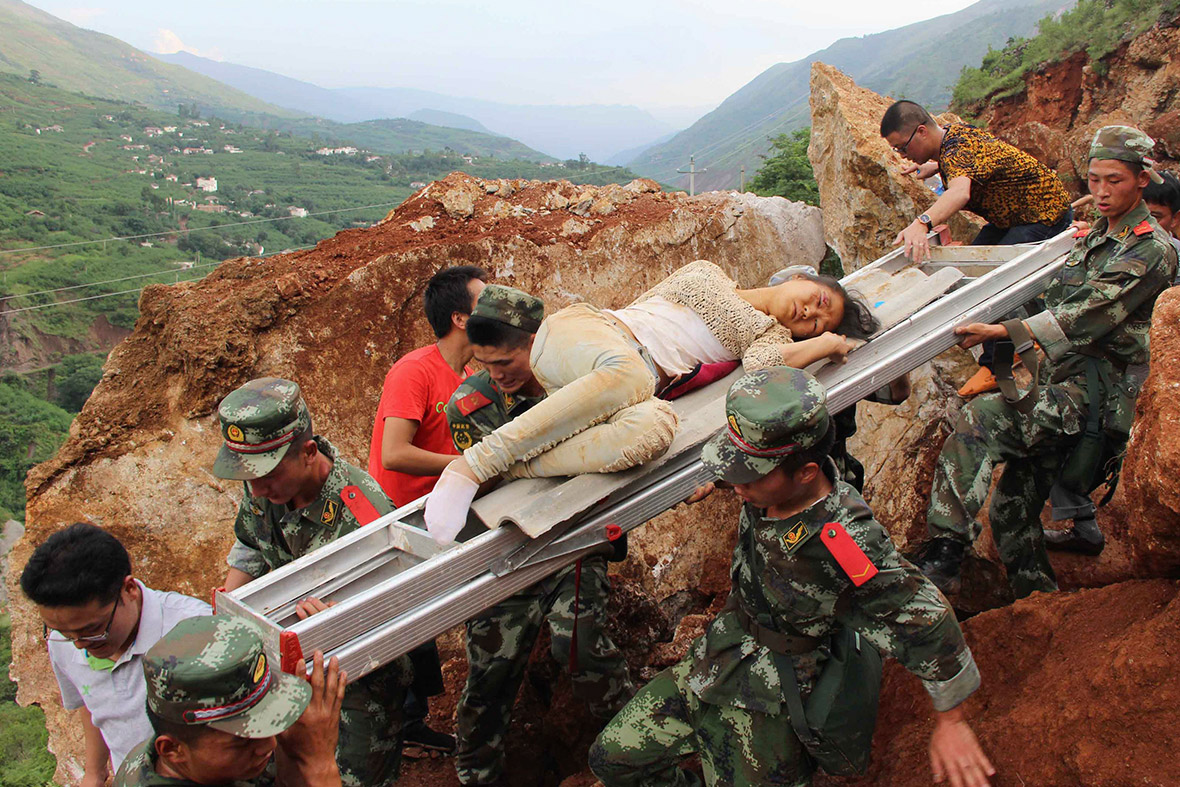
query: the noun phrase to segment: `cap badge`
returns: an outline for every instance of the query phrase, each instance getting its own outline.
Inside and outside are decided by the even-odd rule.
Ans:
[[[252,681],[257,684],[266,674],[266,665],[267,667],[265,652],[259,655],[254,671]]]
[[[227,436],[232,440],[236,442],[242,442],[244,439],[244,434],[240,427],[235,424],[231,424],[227,429]]]

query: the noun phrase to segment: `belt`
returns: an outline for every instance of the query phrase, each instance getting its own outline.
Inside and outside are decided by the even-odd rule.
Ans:
[[[629,327],[622,321],[605,311],[601,311],[602,315],[608,319],[614,326],[635,348],[656,379],[657,387],[657,392],[661,391],[672,381],[655,363],[646,347],[639,342]]]
[[[824,639],[802,635],[787,635],[761,625],[741,606],[740,602],[732,593],[725,608],[734,612],[743,630],[760,644],[772,651],[781,655],[800,655],[814,651],[827,641]]]

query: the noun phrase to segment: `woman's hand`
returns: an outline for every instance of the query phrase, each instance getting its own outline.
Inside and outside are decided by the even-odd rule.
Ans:
[[[848,354],[861,344],[857,341],[832,332],[826,332],[819,337],[825,342],[825,355],[829,361],[841,364],[846,363]]]

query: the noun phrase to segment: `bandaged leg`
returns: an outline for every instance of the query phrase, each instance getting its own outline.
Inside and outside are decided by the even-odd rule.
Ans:
[[[530,460],[513,465],[506,474],[511,478],[566,476],[595,472],[615,472],[633,467],[661,456],[667,449],[675,436],[678,418],[670,404],[660,399],[650,399],[619,411],[602,423],[583,431]]]

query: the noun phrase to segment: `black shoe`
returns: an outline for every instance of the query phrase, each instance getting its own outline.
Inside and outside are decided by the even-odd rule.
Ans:
[[[428,752],[437,752],[447,755],[453,754],[456,747],[456,739],[452,735],[433,730],[423,722],[415,722],[405,728],[403,736],[403,748],[415,748]]]
[[[961,542],[945,537],[936,537],[921,545],[913,560],[916,567],[932,581],[944,594],[949,596],[959,592],[961,588],[961,569],[965,548]]]
[[[1050,550],[1078,553],[1089,556],[1098,556],[1103,552],[1105,545],[1105,538],[1098,530],[1096,541],[1091,535],[1080,532],[1076,525],[1064,530],[1044,530],[1045,547]]]

